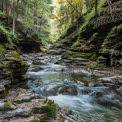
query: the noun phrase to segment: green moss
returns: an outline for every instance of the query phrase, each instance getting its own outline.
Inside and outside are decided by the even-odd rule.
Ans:
[[[40,120],[36,119],[34,120],[30,121],[32,122],[42,122]]]
[[[122,24],[121,24],[117,26],[112,29],[113,33],[117,34],[117,35],[121,33],[122,31]]]
[[[3,44],[6,49],[9,49],[13,50],[14,49],[13,45],[9,44],[10,43],[6,43],[4,44]]]
[[[46,52],[47,50],[48,49],[44,46],[41,46],[41,51]]]
[[[6,51],[5,50],[4,46],[0,44],[0,52]]]
[[[106,63],[107,58],[106,58],[102,56],[98,57],[98,58],[97,62],[100,63]]]
[[[108,49],[101,49],[100,48],[99,53],[104,54],[111,54],[112,52],[112,50]]]
[[[0,63],[2,63],[4,59],[4,54],[1,50],[0,55]]]
[[[0,33],[3,40],[0,40],[4,42],[4,41],[10,43],[11,45],[15,45],[12,43],[12,41],[10,37],[10,33],[6,30],[4,26],[0,25]]]
[[[12,50],[14,51],[10,50],[6,52],[5,56],[6,60],[8,60],[13,62],[17,61],[15,62],[20,62],[19,65],[22,61],[22,60],[16,51]]]
[[[96,54],[92,54],[90,58],[90,60],[96,61],[98,57],[97,56]]]
[[[56,115],[56,107],[57,107],[55,103],[53,102],[55,101],[49,100],[48,99],[47,106],[48,107],[42,108],[48,112],[47,116],[49,117],[53,117],[53,119]]]
[[[1,112],[2,111],[5,111],[12,110],[11,105],[11,103],[7,102],[5,102],[3,107],[0,107]]]
[[[119,25],[114,27],[113,27],[109,33],[108,34],[104,41],[103,45],[102,43],[102,48],[103,48],[111,47],[113,44],[113,49],[116,44],[117,44],[118,40],[117,38],[120,33],[121,35],[122,29],[122,24]]]
[[[9,91],[10,90],[4,90],[6,91],[2,91],[4,92],[0,94],[0,98],[3,99],[8,95]]]
[[[80,44],[79,40],[77,40],[71,47],[71,48],[75,48],[76,47]]]
[[[26,102],[31,102],[31,99],[22,99],[24,100],[14,101],[18,104],[20,104]]]
[[[37,113],[46,115],[47,118],[55,118],[56,114],[56,107],[57,107],[55,103],[53,101],[49,100],[48,100],[45,106],[39,107],[34,108],[32,111],[34,112],[32,113]]]

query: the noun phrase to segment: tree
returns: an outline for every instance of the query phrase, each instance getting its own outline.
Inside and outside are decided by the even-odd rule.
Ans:
[[[95,14],[97,17],[98,13],[98,0],[95,0]]]
[[[15,5],[16,3],[15,2],[17,1],[13,0],[13,28],[12,26],[13,30],[13,35],[15,32],[15,23],[16,19],[15,10]]]

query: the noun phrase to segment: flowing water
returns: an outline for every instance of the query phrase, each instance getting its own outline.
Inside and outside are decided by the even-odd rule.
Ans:
[[[53,100],[61,107],[65,109],[70,110],[67,116],[68,116],[77,122],[122,122],[122,96],[117,94],[111,89],[107,87],[103,86],[98,86],[94,87],[93,84],[95,84],[97,80],[97,78],[102,76],[96,75],[98,76],[93,76],[91,72],[76,66],[69,67],[69,66],[55,64],[50,61],[42,65],[37,65],[34,70],[29,70],[27,74],[30,80],[28,82],[28,86],[35,92],[42,95],[47,97],[52,100]],[[45,56],[41,60],[45,61]],[[38,67],[38,70],[35,69]],[[55,55],[53,58],[55,59]],[[60,59],[59,57],[57,60]]]

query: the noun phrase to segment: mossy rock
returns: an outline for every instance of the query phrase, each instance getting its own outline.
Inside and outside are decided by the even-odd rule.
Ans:
[[[6,111],[15,109],[15,106],[10,102],[4,102],[4,105],[0,107],[0,111]]]
[[[43,46],[40,48],[42,52],[46,52],[47,50],[48,49],[44,46]]]
[[[102,56],[101,56],[99,57],[98,58],[97,62],[100,63],[105,63],[106,65],[106,60],[108,59]]]
[[[5,47],[1,44],[0,45],[0,52],[4,52],[5,51]]]
[[[111,54],[113,50],[111,49],[100,49],[99,52],[101,54],[106,54],[110,55]]]
[[[13,44],[11,38],[10,39],[10,34],[5,28],[5,27],[0,25],[0,42],[3,43],[8,43]]]
[[[8,95],[9,91],[10,90],[5,90],[1,93],[0,94],[0,99],[3,99]]]
[[[34,120],[30,121],[32,122],[42,122],[40,120],[36,119]]]
[[[96,61],[98,57],[97,54],[93,53],[90,58],[90,60],[95,61]]]
[[[14,50],[14,46],[13,45],[9,43],[5,43],[4,45],[3,43],[4,48],[8,50]]]
[[[54,118],[56,117],[56,110],[57,106],[56,105],[52,100],[48,100],[45,106],[33,108],[32,112],[33,110],[33,113],[45,114],[47,116],[45,117]]]

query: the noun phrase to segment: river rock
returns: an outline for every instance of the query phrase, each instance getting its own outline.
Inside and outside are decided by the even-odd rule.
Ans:
[[[0,111],[5,111],[12,110],[16,109],[16,106],[10,101],[2,102],[1,100],[0,105]]]
[[[6,97],[0,101],[0,122],[32,122],[30,121],[37,119],[35,120],[40,120],[40,117],[46,112],[48,114],[47,110],[49,110],[49,115],[53,115],[57,113],[53,113],[56,111],[56,106],[53,101],[46,99],[43,97],[37,94],[25,89],[21,88],[17,88],[15,89],[10,90]],[[43,111],[41,114],[40,110],[42,110],[43,107]],[[55,106],[53,109],[54,104]],[[44,107],[45,105],[45,109]],[[50,106],[51,105],[53,106]],[[37,111],[34,111],[35,110]],[[46,122],[46,119],[45,120]]]
[[[0,81],[0,85],[4,85],[5,86],[11,84],[11,81],[9,80],[1,79]]]
[[[97,103],[107,106],[114,106],[118,108],[121,108],[122,104],[119,100],[107,98],[102,97],[97,99]]]
[[[4,85],[0,85],[0,92],[3,92],[5,89]]]
[[[113,77],[109,77],[99,78],[98,81],[101,81],[103,83],[107,82],[112,83],[118,83],[122,84],[122,76],[111,76]]]
[[[122,86],[120,86],[117,90],[116,88],[116,92],[120,94],[122,94]]]
[[[60,89],[59,93],[65,95],[77,95],[77,90],[75,86],[64,86],[61,88]]]

